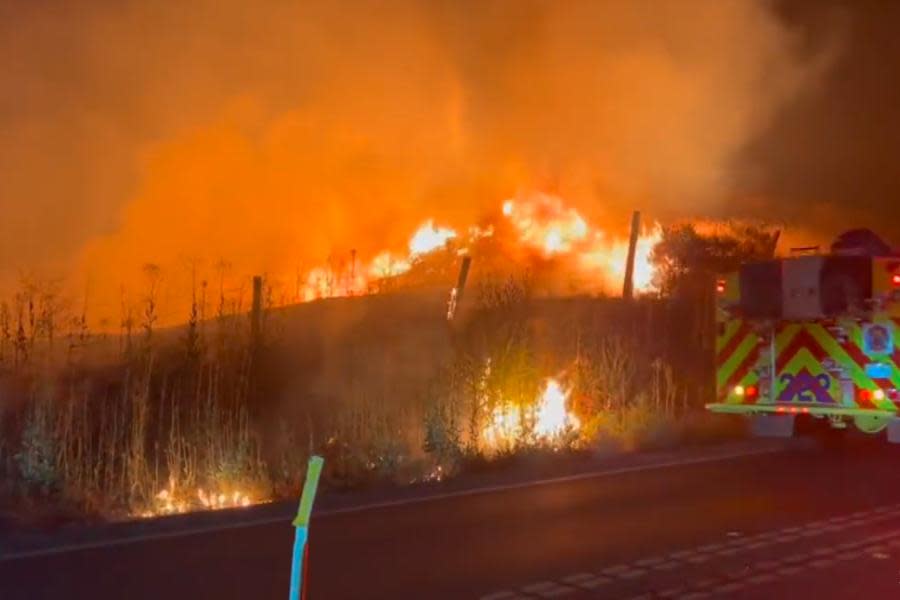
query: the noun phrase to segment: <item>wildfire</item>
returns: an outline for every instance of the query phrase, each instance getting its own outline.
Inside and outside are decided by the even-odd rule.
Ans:
[[[503,213],[517,229],[521,242],[542,252],[544,256],[570,255],[586,274],[597,273],[600,279],[610,284],[621,285],[624,279],[628,247],[628,240],[614,240],[601,230],[591,228],[586,221],[575,209],[565,206],[559,197],[535,194],[524,200],[507,200],[503,205]],[[651,250],[661,238],[662,230],[655,224],[649,233],[639,236],[635,251],[634,290],[647,291],[652,289],[654,270],[650,258]]]
[[[367,294],[371,282],[396,277],[410,271],[414,259],[445,247],[449,241],[457,237],[456,231],[449,228],[435,226],[433,219],[428,219],[413,234],[408,243],[408,254],[405,256],[386,251],[379,253],[366,264],[357,266],[355,253],[349,265],[318,267],[308,273],[302,293],[302,300],[307,301],[323,298],[340,297]]]
[[[415,232],[409,242],[410,257],[428,253],[446,246],[447,242],[457,236],[454,230],[447,228],[435,228],[433,219],[429,219]]]
[[[612,282],[621,283],[624,279],[628,247],[628,241],[616,241],[612,245],[589,249],[580,255],[580,260],[584,268],[588,270],[601,270]],[[636,245],[633,278],[635,291],[648,291],[653,289],[654,267],[650,259],[652,249],[660,240],[662,236],[662,228],[658,225],[654,225],[650,232],[639,237]]]
[[[530,423],[535,440],[544,443],[558,441],[565,433],[576,432],[580,429],[581,424],[578,418],[567,407],[567,394],[557,380],[551,378],[547,380],[543,391],[534,406],[524,408],[514,405],[504,405],[495,407],[486,426],[481,431],[482,440],[488,447],[495,448],[512,445],[514,442],[527,440],[525,434]]]
[[[548,256],[569,252],[588,237],[589,231],[587,223],[576,210],[564,206],[561,200],[556,197],[539,194],[529,201],[523,202],[508,200],[503,204],[503,213],[517,229],[522,243],[542,250]]]
[[[537,408],[535,424],[535,431],[539,437],[548,438],[558,436],[567,430],[577,430],[580,426],[580,422],[576,416],[568,411],[566,405],[567,395],[556,380],[550,379],[547,384]]]
[[[215,493],[211,492],[207,493],[203,488],[197,488],[195,496],[176,488],[175,481],[170,479],[168,486],[159,491],[155,497],[155,505],[149,510],[141,514],[145,517],[150,517],[171,514],[179,514],[198,509],[216,510],[230,508],[246,507],[256,503],[248,494],[240,490],[233,490],[228,493],[223,492]]]
[[[609,290],[621,285],[624,275],[628,244],[626,240],[612,238],[604,230],[592,227],[578,211],[565,205],[559,197],[543,194],[533,194],[503,201],[501,214],[512,227],[516,238],[509,243],[533,250],[548,259],[565,258],[583,274],[585,279],[596,283],[596,287]],[[491,237],[496,233],[494,224],[469,227],[462,237],[452,228],[436,225],[434,219],[426,219],[410,237],[405,254],[388,251],[381,252],[364,264],[357,264],[355,253],[348,264],[316,268],[308,272],[302,292],[302,300],[367,294],[373,283],[402,275],[410,271],[415,263],[431,253],[450,247],[459,255],[468,254],[470,245],[480,239]],[[647,233],[639,237],[635,255],[634,287],[638,292],[652,289],[653,269],[650,259],[651,250],[661,237],[661,229],[656,225]]]

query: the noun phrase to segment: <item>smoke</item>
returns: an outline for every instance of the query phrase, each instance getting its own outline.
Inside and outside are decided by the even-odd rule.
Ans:
[[[827,62],[820,53],[797,52],[795,37],[765,3],[753,0],[537,1],[378,0],[251,3],[223,0],[189,2],[6,2],[0,5],[0,67],[8,93],[0,96],[0,281],[10,282],[22,268],[76,274],[110,318],[116,315],[120,287],[139,290],[142,264],[159,264],[171,295],[197,270],[210,279],[218,261],[227,260],[235,277],[261,271],[283,278],[356,250],[362,258],[405,245],[409,234],[426,218],[462,229],[497,211],[504,198],[531,189],[558,194],[593,221],[619,231],[633,206],[662,219],[715,211],[730,197],[734,161],[739,151],[763,131],[777,111],[816,79]]]

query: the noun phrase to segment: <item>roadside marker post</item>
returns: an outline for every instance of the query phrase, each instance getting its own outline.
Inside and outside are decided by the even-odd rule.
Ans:
[[[308,556],[307,546],[309,521],[324,461],[321,456],[314,456],[309,459],[305,483],[302,491],[297,514],[292,523],[295,528],[295,535],[293,548],[289,600],[300,600],[306,597],[304,583],[304,578]]]

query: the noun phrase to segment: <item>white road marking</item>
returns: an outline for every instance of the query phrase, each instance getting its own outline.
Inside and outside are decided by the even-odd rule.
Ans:
[[[711,589],[712,592],[725,594],[726,593],[731,593],[741,589],[745,586],[743,583],[735,581],[736,582],[731,582],[717,586]]]
[[[757,585],[777,580],[779,576],[789,576],[810,568],[827,568],[839,561],[860,557],[860,552],[850,553],[844,556],[834,556],[835,548],[817,548],[810,552],[793,554],[778,560],[763,560],[727,575],[726,582],[713,579],[702,580],[684,587],[657,593],[656,597],[665,598],[679,596],[683,598],[693,598],[706,597],[710,592],[718,594],[730,593],[748,585]],[[609,576],[625,579],[636,579],[648,573],[646,567],[663,570],[683,566],[687,563],[700,563],[710,559],[713,555],[697,551],[707,546],[671,553],[683,559],[667,561],[658,557],[650,557],[636,560],[632,563],[615,565],[602,570],[603,575],[580,573],[559,579],[565,586],[553,587],[553,582],[544,582],[523,588],[522,592],[543,597],[561,597],[573,592],[572,587],[590,590],[612,581]],[[887,533],[849,542],[836,548],[859,549],[875,557],[894,541],[900,542],[900,529]],[[757,547],[777,545],[784,536],[770,537],[771,531],[730,542],[737,547],[730,551],[735,553]],[[815,530],[817,524],[829,522],[824,520],[808,523],[794,530]],[[883,520],[883,516],[873,515],[868,522]],[[802,536],[788,536],[789,541],[797,541]],[[820,557],[810,562],[809,557]],[[755,542],[764,538],[764,542]]]
[[[633,579],[642,576],[648,572],[644,569],[638,568],[634,568],[623,572],[619,574],[619,578],[629,579]]]
[[[543,598],[555,598],[560,597],[574,593],[576,590],[570,587],[561,585],[555,582],[547,581],[529,585],[521,588],[520,591],[527,594],[539,596]]]
[[[562,578],[561,580],[563,583],[584,589],[592,590],[611,581],[609,577],[600,576],[588,573],[582,573]]]
[[[708,552],[718,550],[722,548],[724,544],[713,543],[715,544],[709,544],[699,547],[697,551],[704,552]]]
[[[765,542],[757,542],[745,546],[744,545],[743,550],[750,550],[763,547],[772,544]]]
[[[817,559],[819,560],[814,560],[810,563],[813,567],[818,568],[826,568],[832,566],[836,561],[833,559]]]
[[[764,583],[775,580],[776,576],[771,573],[760,573],[746,578],[744,582],[751,584],[757,584]]]
[[[784,450],[779,447],[740,450],[711,455],[676,459],[604,470],[585,472],[572,475],[518,483],[488,486],[397,500],[379,502],[363,505],[314,512],[313,516],[317,520],[334,516],[415,505],[451,499],[548,486],[564,483],[606,478],[635,473],[722,462],[739,458],[778,453]],[[110,540],[67,544],[45,549],[16,552],[0,555],[0,562],[25,559],[95,549],[128,545],[149,541],[171,539],[281,523],[290,524],[290,516],[247,519],[238,523],[224,523],[212,525],[186,528],[182,530],[169,532],[157,532]]]
[[[508,591],[501,591],[486,595],[481,597],[480,600],[518,600],[524,598],[518,594],[514,592]]]
[[[853,548],[857,547],[858,544],[853,542],[845,542],[833,547],[837,551],[844,551]]]
[[[692,564],[700,564],[709,560],[713,557],[707,554],[698,554],[698,555],[687,558],[686,561]]]

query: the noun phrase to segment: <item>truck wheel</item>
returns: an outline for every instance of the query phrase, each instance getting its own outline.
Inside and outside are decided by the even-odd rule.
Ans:
[[[858,415],[854,417],[854,423],[857,429],[862,432],[871,435],[878,434],[886,428],[888,424],[888,420],[878,415]]]

